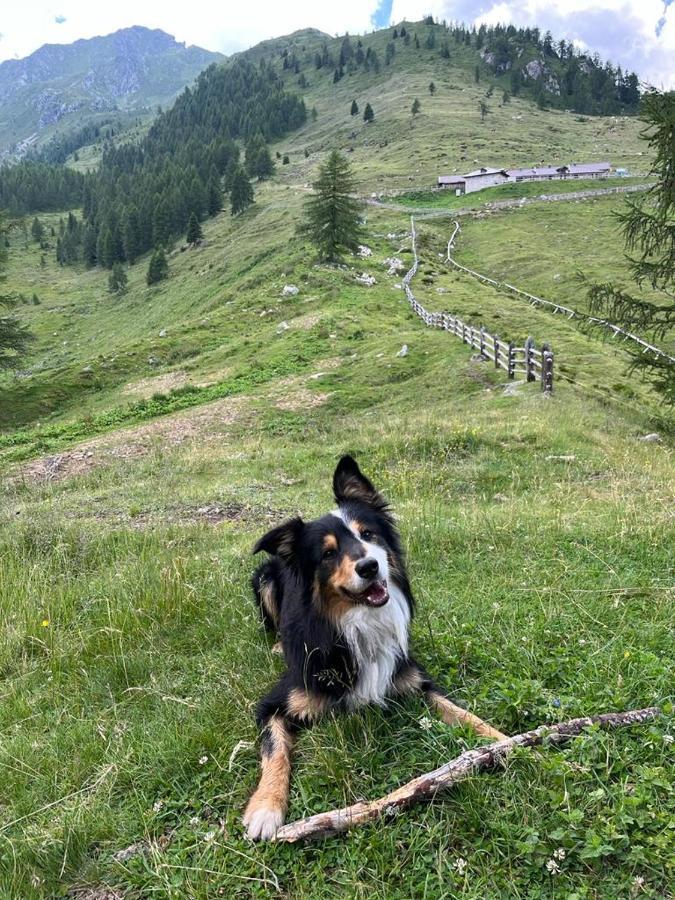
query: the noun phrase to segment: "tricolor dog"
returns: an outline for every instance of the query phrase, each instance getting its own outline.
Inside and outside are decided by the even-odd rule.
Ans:
[[[500,740],[504,736],[477,717],[452,703],[409,653],[409,627],[415,606],[399,537],[389,505],[350,456],[342,457],[332,478],[337,509],[312,522],[294,518],[268,532],[257,543],[253,552],[266,551],[271,557],[257,568],[251,583],[266,627],[279,633],[286,668],[276,686],[258,703],[257,720],[262,732],[260,781],[245,810],[244,821],[250,839],[272,839],[284,820],[288,802],[292,748],[297,735],[331,709],[353,710],[370,703],[384,706],[388,699],[421,692],[448,724],[469,723],[480,735]]]

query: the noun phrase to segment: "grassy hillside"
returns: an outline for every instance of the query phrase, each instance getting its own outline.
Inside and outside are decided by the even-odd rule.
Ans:
[[[547,400],[536,385],[512,384],[450,335],[426,329],[410,310],[386,259],[412,260],[407,213],[369,206],[365,241],[373,255],[336,268],[320,265],[296,230],[307,183],[328,146],[348,147],[350,127],[359,130],[352,158],[364,193],[429,186],[440,145],[462,166],[460,143],[482,140],[481,161],[528,161],[511,140],[554,154],[560,140],[580,160],[599,139],[639,160],[635,122],[581,121],[514,102],[494,116],[524,115],[494,137],[472,107],[478,95],[458,67],[458,91],[439,92],[431,102],[456,115],[420,118],[404,132],[412,96],[402,99],[391,80],[361,84],[377,111],[373,126],[350,122],[348,84],[317,80],[307,89],[320,114],[301,132],[273,147],[292,156],[271,181],[257,187],[257,203],[236,221],[226,212],[204,223],[205,244],[172,254],[168,281],[146,287],[147,257],[129,269],[129,291],[120,297],[107,293],[107,273],[59,267],[16,231],[10,236],[8,286],[26,297],[18,311],[37,335],[21,374],[0,380],[0,691],[0,761],[4,773],[0,835],[0,895],[11,897],[330,897],[605,898],[668,895],[675,868],[673,827],[672,460],[665,412],[647,386],[626,375],[623,350],[582,334],[567,320],[530,307],[447,269],[441,257],[452,219],[418,221],[421,270],[413,286],[427,307],[455,311],[507,338],[549,340],[556,351],[556,391]],[[609,734],[592,731],[563,749],[517,754],[504,771],[471,780],[448,796],[342,838],[304,847],[247,844],[239,816],[258,775],[253,706],[281,668],[249,601],[250,549],[263,530],[298,511],[308,518],[330,508],[330,476],[337,456],[350,451],[391,499],[399,516],[419,609],[413,629],[413,650],[454,697],[507,733],[582,714],[658,704],[665,714],[652,726]],[[476,744],[476,736],[438,723],[421,702],[328,719],[299,740],[289,818],[376,796]],[[498,267],[506,243],[522,262],[525,288],[552,283],[567,291],[577,265],[593,262],[592,275],[622,275],[622,246],[610,238],[608,215],[621,199],[540,205],[464,221],[458,252]],[[417,92],[429,78],[424,59],[409,77]],[[592,260],[581,231],[595,235],[603,252]],[[371,288],[355,281],[365,271],[377,279]],[[639,440],[658,428],[661,442]]]

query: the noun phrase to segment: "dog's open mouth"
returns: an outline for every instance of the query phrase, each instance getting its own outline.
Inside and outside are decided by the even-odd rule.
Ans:
[[[369,585],[362,593],[358,593],[349,592],[350,597],[355,601],[373,607],[380,607],[386,604],[389,599],[389,593],[386,581],[382,580],[378,580]]]

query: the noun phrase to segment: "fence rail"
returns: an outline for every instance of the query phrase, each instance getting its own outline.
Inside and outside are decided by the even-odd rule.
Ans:
[[[510,379],[514,379],[516,374],[523,374],[528,382],[540,381],[544,392],[551,393],[553,389],[553,377],[554,355],[550,347],[545,343],[539,350],[529,336],[522,347],[501,340],[499,336],[490,334],[483,326],[478,328],[461,320],[458,316],[445,312],[430,312],[416,298],[409,285],[419,269],[419,260],[417,251],[414,219],[411,215],[411,224],[413,264],[404,277],[403,284],[407,299],[412,309],[428,326],[442,329],[453,334],[480,353],[483,358],[493,361],[496,369],[504,369]],[[456,228],[450,244],[460,228],[456,222]]]
[[[632,333],[606,320],[583,313],[531,294],[516,287],[507,282],[499,282],[458,263],[451,255],[450,251],[454,248],[454,240],[461,229],[458,221],[454,221],[455,228],[447,246],[446,258],[449,263],[457,269],[466,273],[483,282],[518,296],[523,297],[533,306],[541,306],[551,309],[554,314],[561,313],[572,319],[579,319],[610,330],[614,337],[622,336],[623,341],[630,340],[639,345],[645,353],[649,353],[674,363],[675,359],[664,351]]]

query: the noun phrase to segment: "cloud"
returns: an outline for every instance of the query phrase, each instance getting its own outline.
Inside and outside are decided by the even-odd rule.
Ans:
[[[64,16],[62,15],[58,15],[54,17],[54,22],[57,24],[64,24],[67,20],[68,19]]]

